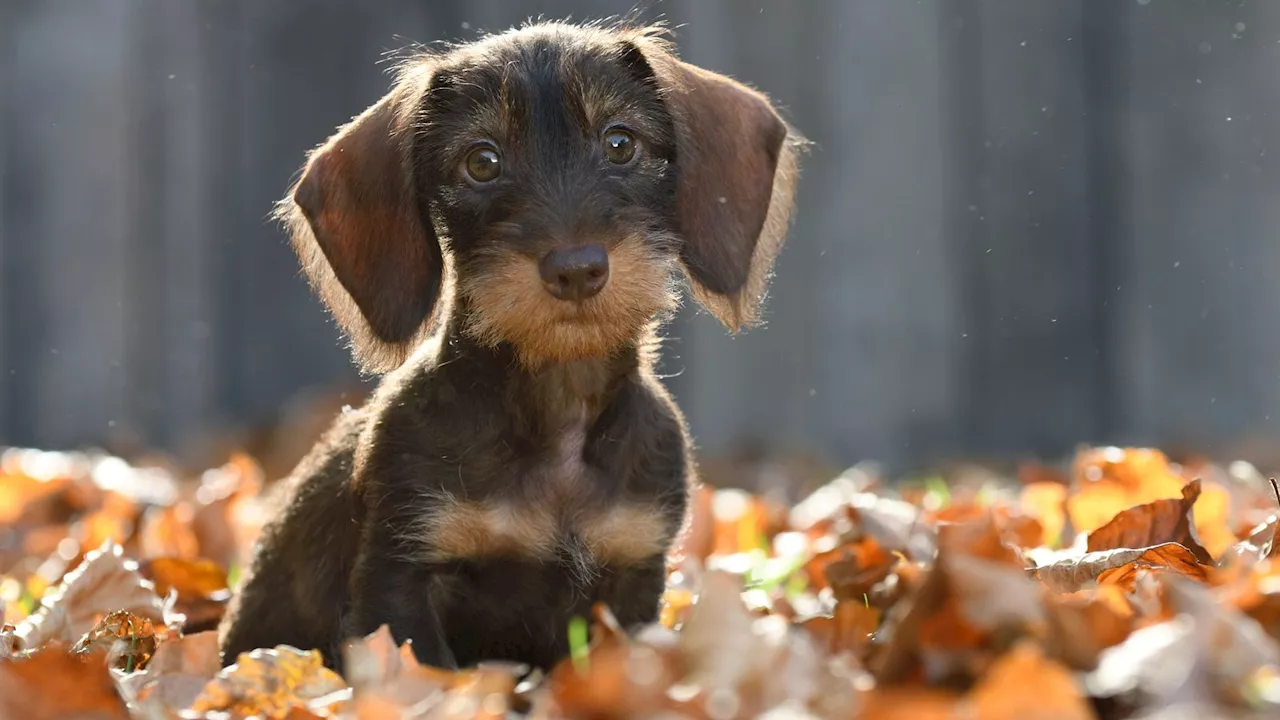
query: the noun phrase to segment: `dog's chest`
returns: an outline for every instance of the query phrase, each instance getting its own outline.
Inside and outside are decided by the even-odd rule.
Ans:
[[[605,567],[624,567],[640,563],[664,552],[672,534],[666,518],[655,504],[621,498],[619,493],[603,492],[600,470],[585,463],[584,452],[587,436],[585,424],[575,424],[558,434],[556,443],[533,463],[503,479],[514,490],[479,499],[453,492],[435,502],[415,535],[431,561],[476,560],[511,558],[558,564],[585,581]]]

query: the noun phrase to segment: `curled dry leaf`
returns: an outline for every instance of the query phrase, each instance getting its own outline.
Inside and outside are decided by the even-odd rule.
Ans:
[[[1177,543],[1190,550],[1199,562],[1208,565],[1213,564],[1213,559],[1200,542],[1192,518],[1192,508],[1201,495],[1201,480],[1194,480],[1182,488],[1180,500],[1162,499],[1136,506],[1120,512],[1108,523],[1088,534],[1087,551],[1092,552],[1122,548],[1145,548],[1167,543]]]
[[[339,710],[347,699],[342,695],[348,687],[341,677],[324,666],[318,651],[305,652],[286,646],[279,646],[273,649],[263,649],[241,654],[235,664],[220,671],[204,688],[190,708],[197,712],[228,712],[241,717],[254,715],[270,718],[282,718],[295,709],[315,710],[312,701],[326,700],[327,710]]]
[[[51,646],[23,659],[0,661],[0,720],[62,720],[66,718],[125,719],[129,717],[124,701],[119,695],[103,654],[99,653],[83,658],[70,655],[60,646]]]
[[[108,541],[101,548],[87,554],[79,566],[66,575],[58,585],[46,592],[38,610],[18,625],[17,634],[25,648],[37,648],[51,641],[74,643],[92,629],[103,614],[123,610],[157,622],[166,622],[165,606],[149,582],[142,578],[133,562],[124,559],[121,547]]]
[[[8,659],[20,652],[20,643],[15,631],[17,629],[12,625],[5,624],[0,626],[0,662]]]
[[[198,632],[216,627],[224,614],[230,597],[226,572],[219,564],[209,560],[189,560],[181,558],[161,557],[143,562],[138,568],[142,576],[153,582],[158,595],[168,598],[171,592],[176,592],[176,611],[186,617],[183,632]]]
[[[133,672],[144,668],[156,652],[159,641],[152,621],[124,610],[106,614],[98,624],[76,643],[70,652],[80,655],[102,652],[106,654],[109,666],[127,672]]]
[[[1161,451],[1148,448],[1108,448],[1089,448],[1078,454],[1073,467],[1073,490],[1067,500],[1069,518],[1076,531],[1091,532],[1107,524],[1117,515],[1132,507],[1164,499],[1177,499],[1183,496],[1183,488],[1188,482]],[[1226,524],[1229,516],[1230,493],[1215,482],[1203,485],[1201,494],[1194,504],[1195,525],[1199,541],[1211,555],[1220,554],[1236,541]]]
[[[868,493],[854,493],[849,503],[849,513],[862,532],[876,539],[880,546],[891,552],[897,551],[916,561],[930,561],[936,552],[937,542],[933,528],[923,521],[920,510],[909,503]]]
[[[1193,578],[1202,582],[1207,582],[1207,568],[1196,563],[1187,549],[1175,543],[1169,543],[1148,549],[1130,563],[1108,569],[1098,575],[1097,580],[1100,585],[1115,584],[1129,592],[1133,591],[1140,573],[1161,572],[1171,572]]]
[[[473,691],[477,686],[490,687],[496,681],[490,677],[479,679],[480,674],[504,674],[502,669],[480,669],[455,672],[419,665],[408,643],[397,647],[387,625],[383,625],[374,633],[344,646],[344,666],[353,691],[353,710],[357,718],[398,717],[412,709],[445,702],[456,692],[455,699]],[[498,701],[490,700],[488,705],[492,706]]]
[[[190,707],[208,683],[221,669],[217,636],[215,632],[210,631],[168,639],[161,643],[144,671],[123,677],[118,681],[128,698],[141,706],[171,713]]]
[[[1277,526],[1280,525],[1280,516],[1272,514],[1251,530],[1246,537],[1233,545],[1219,558],[1219,566],[1229,568],[1238,568],[1246,572],[1274,554],[1277,546],[1276,537]]]
[[[873,537],[865,537],[856,541],[845,543],[825,552],[816,554],[804,567],[810,585],[816,589],[830,587],[837,600],[853,600],[862,601],[864,595],[871,592],[872,588],[886,578],[898,562],[898,556],[891,555]]]
[[[1075,592],[1091,582],[1100,580],[1102,575],[1108,571],[1119,569],[1128,569],[1124,575],[1110,575],[1109,581],[1131,585],[1132,577],[1128,572],[1141,569],[1134,564],[1140,564],[1142,568],[1165,568],[1202,580],[1207,577],[1205,568],[1200,565],[1190,550],[1176,543],[1165,543],[1152,547],[1136,549],[1126,548],[1087,553],[1081,556],[1065,558],[1035,569],[1034,575],[1052,589],[1062,592]]]

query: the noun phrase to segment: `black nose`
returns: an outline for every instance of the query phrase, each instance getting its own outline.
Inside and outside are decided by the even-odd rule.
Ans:
[[[594,244],[574,248],[554,250],[543,257],[539,264],[540,275],[548,292],[556,298],[563,300],[581,301],[598,294],[605,285],[609,274],[609,263],[607,253],[602,245]]]

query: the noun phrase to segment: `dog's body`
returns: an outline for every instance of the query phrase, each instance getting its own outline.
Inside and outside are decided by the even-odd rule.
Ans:
[[[388,624],[397,641],[411,640],[419,660],[446,667],[508,659],[547,669],[567,651],[567,622],[604,601],[627,627],[655,620],[665,579],[665,557],[684,520],[693,467],[690,441],[680,412],[652,373],[658,323],[674,306],[673,276],[683,267],[699,300],[733,330],[754,320],[772,260],[785,236],[799,142],[762,96],[728,79],[685,65],[650,30],[545,24],[525,28],[408,62],[392,92],[317,150],[283,211],[305,270],[346,331],[366,369],[390,371],[367,406],[345,414],[293,474],[286,509],[266,530],[222,628],[223,663],[250,649],[286,644],[320,651],[336,666],[342,642]]]

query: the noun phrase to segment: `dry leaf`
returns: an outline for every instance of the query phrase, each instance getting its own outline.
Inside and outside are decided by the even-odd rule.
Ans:
[[[161,643],[144,671],[120,679],[120,684],[130,697],[145,707],[174,712],[191,706],[209,682],[221,669],[217,633],[210,631],[169,639]]]
[[[1119,513],[1107,524],[1088,534],[1088,552],[1094,552],[1122,548],[1145,548],[1167,543],[1177,543],[1191,551],[1198,561],[1206,565],[1213,564],[1213,559],[1201,544],[1192,521],[1192,508],[1201,495],[1201,481],[1195,480],[1182,488],[1182,496],[1179,500],[1163,499],[1130,508]]]
[[[1186,574],[1202,580],[1206,578],[1205,569],[1199,565],[1191,551],[1176,543],[1167,543],[1157,546],[1137,549],[1125,548],[1089,553],[1081,556],[1065,558],[1046,566],[1036,567],[1034,575],[1051,588],[1061,592],[1074,592],[1091,582],[1099,580],[1101,575],[1109,570],[1126,568],[1133,569],[1132,564],[1140,562],[1144,568],[1165,568]],[[1119,577],[1112,575],[1111,581],[1128,580],[1129,576]]]
[[[889,554],[874,538],[865,537],[860,540],[843,544],[831,550],[816,555],[805,565],[805,571],[811,585],[816,589],[831,587],[837,600],[863,600],[864,595],[871,592],[872,587],[886,578],[898,561],[897,557]]]
[[[126,611],[110,612],[71,649],[72,654],[87,655],[101,652],[106,654],[109,666],[128,672],[133,672],[144,668],[154,655],[159,641],[151,621]]]
[[[120,698],[103,655],[98,654],[83,658],[74,656],[55,646],[36,653],[28,658],[0,662],[0,720],[60,720],[72,718],[128,719],[125,702]]]
[[[1123,641],[1135,627],[1135,611],[1126,598],[1123,590],[1113,584],[1091,590],[1068,594],[1046,593],[1046,617],[1049,627],[1046,643],[1052,655],[1073,669],[1088,670],[1095,668],[1102,651]]]
[[[1046,657],[1034,643],[1024,641],[1018,644],[994,663],[969,694],[967,699],[979,720],[1092,720],[1096,717],[1084,696],[1082,689],[1068,669]]]
[[[207,683],[191,709],[197,712],[223,711],[241,715],[258,715],[270,718],[283,718],[294,709],[316,709],[309,704],[319,699],[326,700],[327,709],[337,710],[345,703],[347,686],[341,677],[324,666],[318,651],[303,652],[285,645],[270,649],[263,649],[241,654],[235,664],[220,671],[215,678]]]
[[[94,627],[100,617],[110,612],[124,610],[157,622],[165,623],[165,606],[150,584],[139,575],[133,562],[125,560],[121,547],[108,541],[100,548],[88,554],[77,568],[65,576],[60,583],[45,594],[39,609],[18,626],[17,633],[25,648],[37,648],[52,640],[72,644]]]
[[[146,578],[154,583],[157,594],[168,598],[171,592],[176,592],[175,610],[186,617],[182,632],[193,633],[215,628],[225,613],[230,594],[225,570],[218,564],[210,560],[188,560],[180,558],[161,557],[148,560],[140,565],[139,572]]]

